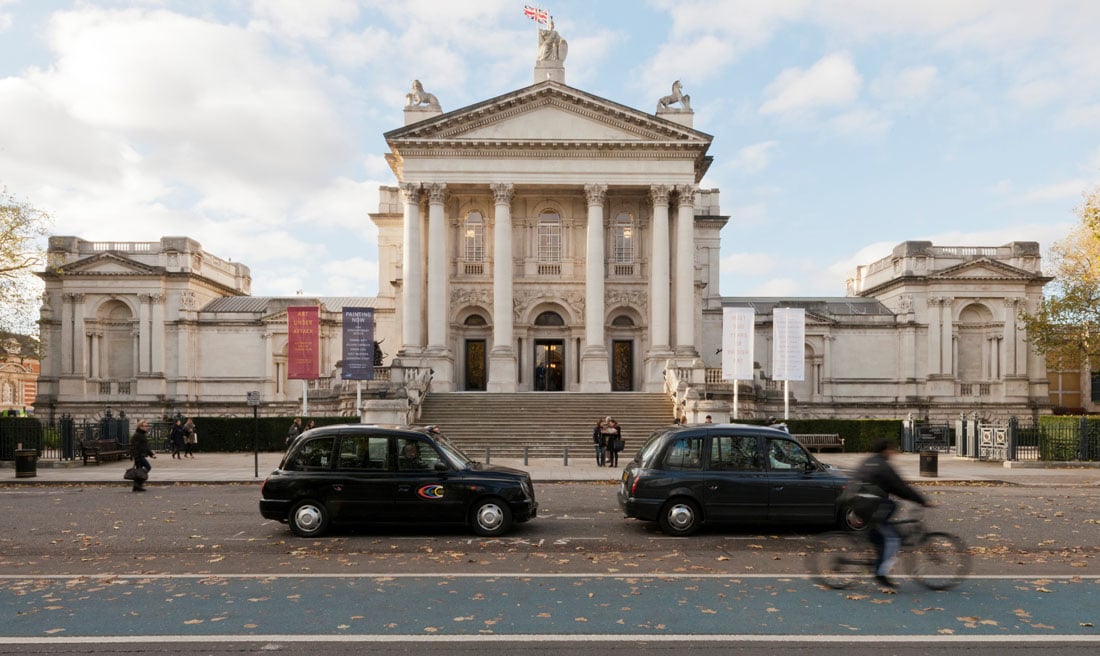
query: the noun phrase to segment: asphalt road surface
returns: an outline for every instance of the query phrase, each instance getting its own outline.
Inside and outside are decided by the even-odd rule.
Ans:
[[[812,648],[818,653],[879,653],[885,641],[893,653],[926,653],[934,647],[1003,654],[1062,644],[1068,653],[1094,653],[1100,644],[1100,578],[1096,572],[1100,523],[1100,489],[935,484],[925,488],[941,506],[926,516],[930,526],[958,533],[972,546],[974,573],[957,591],[929,592],[903,577],[898,591],[883,590],[868,580],[845,592],[823,589],[806,576],[803,555],[809,538],[826,527],[710,527],[692,538],[668,538],[650,524],[623,519],[614,500],[615,487],[605,484],[538,485],[540,516],[501,539],[478,538],[459,529],[361,528],[314,539],[298,539],[283,525],[258,516],[258,485],[154,485],[146,495],[134,495],[122,486],[0,486],[0,653],[261,653],[319,653],[361,653],[368,647],[382,653],[514,653],[519,648],[551,653],[608,653],[630,644],[633,653],[736,653],[790,653]]]

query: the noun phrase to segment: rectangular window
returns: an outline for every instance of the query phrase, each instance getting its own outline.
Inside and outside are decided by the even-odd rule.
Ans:
[[[753,471],[762,469],[762,460],[759,456],[756,436],[717,436],[712,439],[712,444],[710,462],[710,468],[716,470]]]
[[[464,258],[466,262],[480,263],[484,261],[484,226],[479,222],[475,223],[468,220],[464,237]]]
[[[665,468],[672,470],[701,470],[703,463],[703,447],[705,438],[701,437],[694,438],[681,438],[670,444],[665,457]]]
[[[538,226],[538,261],[541,263],[557,263],[561,261],[562,253],[562,244],[561,227],[559,223],[544,222],[540,222]]]
[[[355,435],[342,437],[338,463],[339,470],[375,470],[379,471],[388,469],[388,438],[384,436]]]

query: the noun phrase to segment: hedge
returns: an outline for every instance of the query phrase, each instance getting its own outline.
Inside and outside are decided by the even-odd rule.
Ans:
[[[268,452],[285,450],[287,431],[294,417],[225,418],[221,417],[192,417],[198,437],[198,450],[209,452],[237,452],[253,450],[254,436],[258,437],[258,450]],[[304,416],[301,421],[304,427],[310,420],[314,421],[317,427],[336,424],[359,423],[357,417],[337,416],[316,417]]]
[[[903,431],[904,421],[899,419],[790,419],[786,423],[791,434],[838,434],[845,441],[844,452],[869,452],[877,440],[885,438],[900,446]],[[742,423],[765,425],[766,421],[756,420],[746,420]]]

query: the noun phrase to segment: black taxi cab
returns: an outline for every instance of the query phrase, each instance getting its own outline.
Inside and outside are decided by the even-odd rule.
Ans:
[[[535,518],[538,506],[529,473],[519,470],[473,462],[435,427],[387,426],[351,424],[323,427],[301,433],[289,447],[278,468],[268,476],[262,486],[259,506],[262,517],[288,523],[292,531],[303,538],[322,535],[331,525],[413,523],[462,525],[482,536],[500,536],[517,524]]]
[[[820,462],[787,432],[770,428],[737,424],[705,424],[668,427],[652,434],[623,472],[618,492],[618,503],[627,517],[657,522],[665,534],[684,536],[694,533],[704,523],[778,523],[798,526],[835,523],[848,530],[860,530],[864,523],[837,499],[849,480],[845,474]]]

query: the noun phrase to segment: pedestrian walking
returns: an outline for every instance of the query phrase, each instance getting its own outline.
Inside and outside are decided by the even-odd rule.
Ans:
[[[172,427],[169,435],[169,439],[171,450],[171,457],[174,459],[181,458],[181,452],[184,447],[185,441],[185,431],[182,423],[180,419],[176,419]]]
[[[151,468],[148,458],[156,458],[155,454],[150,448],[147,435],[150,424],[143,420],[139,422],[131,439],[130,448],[130,454],[134,463],[134,467],[145,471],[147,480],[147,475]],[[145,479],[140,480],[134,478],[132,492],[143,492],[147,489],[144,487]]]
[[[187,457],[194,458],[193,448],[198,442],[198,435],[192,419],[189,417],[183,427],[184,439],[184,453]]]
[[[596,464],[601,467],[606,464],[606,456],[607,438],[603,431],[604,424],[603,420],[597,419],[593,430],[592,439],[595,448]]]

